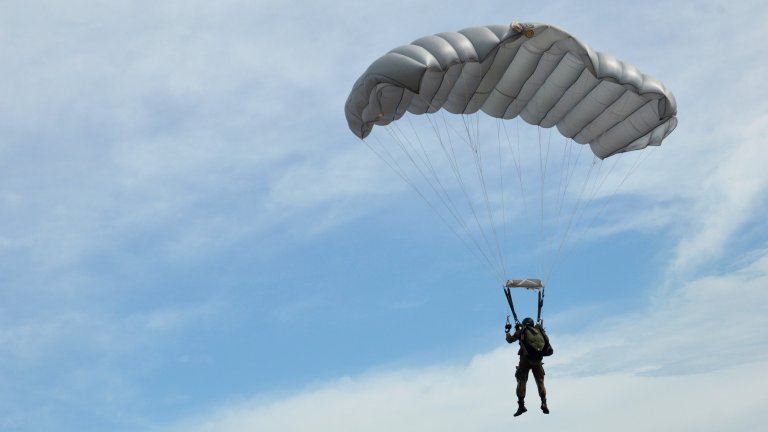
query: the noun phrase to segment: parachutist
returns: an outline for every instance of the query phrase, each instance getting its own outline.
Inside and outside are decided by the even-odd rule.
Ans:
[[[516,393],[518,400],[518,409],[514,416],[518,416],[527,411],[524,402],[529,371],[533,372],[541,402],[541,409],[545,414],[549,414],[546,398],[546,389],[544,385],[544,379],[545,373],[542,360],[544,356],[552,355],[553,351],[548,338],[541,325],[535,325],[532,318],[526,317],[514,334],[506,333],[505,338],[508,343],[519,341],[519,349],[518,353],[520,358],[515,375],[517,382]]]

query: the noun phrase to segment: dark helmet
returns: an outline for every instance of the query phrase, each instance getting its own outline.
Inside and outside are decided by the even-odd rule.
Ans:
[[[529,317],[527,317],[523,319],[522,324],[524,326],[533,327],[534,325],[535,324],[533,319]]]

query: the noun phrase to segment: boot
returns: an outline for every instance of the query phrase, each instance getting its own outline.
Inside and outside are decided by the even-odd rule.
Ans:
[[[541,410],[542,410],[544,414],[549,414],[550,411],[549,411],[546,400],[546,397],[542,397],[541,400]]]
[[[525,401],[521,400],[517,402],[519,406],[517,411],[514,415],[515,417],[520,415],[526,412],[527,410],[524,404],[524,402]]]

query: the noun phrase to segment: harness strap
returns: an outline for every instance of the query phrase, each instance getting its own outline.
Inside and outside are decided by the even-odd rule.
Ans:
[[[544,288],[542,288],[538,293],[538,306],[537,317],[537,321],[541,326],[542,322],[542,317],[541,319],[543,304],[544,306]]]
[[[505,286],[504,288],[504,292],[510,308],[515,322],[515,324],[519,325],[520,323],[514,307],[514,306],[510,290],[509,288]]]

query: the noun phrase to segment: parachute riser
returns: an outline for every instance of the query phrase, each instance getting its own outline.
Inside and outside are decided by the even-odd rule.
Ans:
[[[521,325],[515,310],[510,288],[523,288],[527,290],[537,290],[537,317],[536,321],[538,325],[543,326],[542,310],[544,305],[545,288],[539,279],[525,279],[521,280],[508,280],[504,286],[504,293],[511,311],[516,327]],[[509,315],[507,315],[507,324],[504,329],[508,332],[511,327],[509,320]]]
[[[542,288],[538,293],[538,300],[537,305],[538,303],[537,312],[537,323],[541,326],[543,327],[542,311],[544,303],[544,289],[542,286]]]
[[[514,305],[509,287],[505,286],[504,289],[505,296],[507,300],[509,306],[516,326],[520,325],[520,322],[517,315],[515,310]],[[509,314],[507,317],[507,322],[509,325]]]

